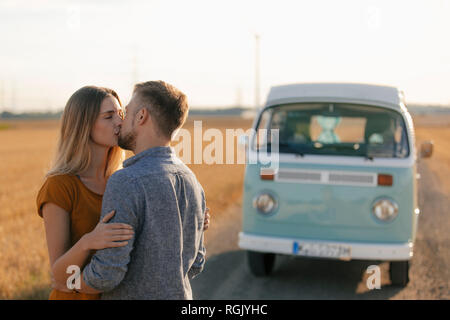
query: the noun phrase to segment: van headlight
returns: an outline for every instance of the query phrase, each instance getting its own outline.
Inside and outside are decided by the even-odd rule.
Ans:
[[[375,201],[372,207],[372,212],[377,219],[384,222],[388,222],[392,220],[397,216],[398,212],[398,205],[396,202],[391,199],[386,198],[382,198]]]
[[[268,215],[272,213],[276,210],[277,206],[277,201],[274,196],[268,193],[261,193],[255,197],[253,201],[253,205],[258,211],[260,213],[264,215]]]

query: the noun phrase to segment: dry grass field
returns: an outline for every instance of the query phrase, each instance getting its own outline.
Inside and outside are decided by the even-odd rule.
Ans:
[[[48,256],[43,221],[36,213],[35,198],[51,160],[55,148],[58,130],[58,121],[22,121],[18,122],[0,122],[0,299],[47,299],[50,285]],[[211,209],[214,224],[214,215],[219,215],[232,205],[239,205],[241,200],[244,165],[221,165],[191,164],[190,166],[203,186],[207,197],[207,204]],[[423,116],[415,119],[418,144],[424,140],[433,140],[435,144],[434,160],[429,160],[432,167],[434,162],[442,167],[433,169],[441,172],[443,191],[450,195],[450,119],[434,121],[432,117]],[[252,120],[222,117],[197,119],[203,121],[203,131],[209,128],[216,128],[224,132],[226,128],[250,128]],[[184,128],[193,131],[193,119],[189,119]],[[204,147],[210,142],[202,142]]]
[[[422,116],[418,116],[413,119],[416,127],[416,143],[419,147],[421,142],[426,141],[433,141],[434,145],[434,151],[431,159],[426,160],[432,171],[439,173],[440,186],[443,188],[442,193],[450,195],[450,115],[433,116],[427,115]]]

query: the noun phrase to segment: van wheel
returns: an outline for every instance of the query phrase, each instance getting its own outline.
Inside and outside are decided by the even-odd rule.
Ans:
[[[392,285],[404,287],[408,284],[409,280],[409,261],[392,261],[394,262],[390,262],[390,268],[389,272]]]
[[[272,271],[274,266],[275,260],[275,254],[271,253],[264,253],[251,251],[247,251],[248,264],[251,272],[254,276],[260,277],[269,275]]]

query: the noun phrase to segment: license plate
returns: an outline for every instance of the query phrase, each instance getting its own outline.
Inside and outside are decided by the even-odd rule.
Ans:
[[[302,256],[317,257],[331,258],[345,260],[351,260],[351,247],[342,245],[334,244],[313,243],[309,243],[293,242],[293,254]]]

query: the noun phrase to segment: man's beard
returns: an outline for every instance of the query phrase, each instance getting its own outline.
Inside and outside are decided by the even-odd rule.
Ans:
[[[134,131],[134,127],[131,131],[124,136],[123,136],[120,134],[119,133],[118,140],[118,146],[126,150],[134,151],[134,150],[136,146],[136,134]]]

